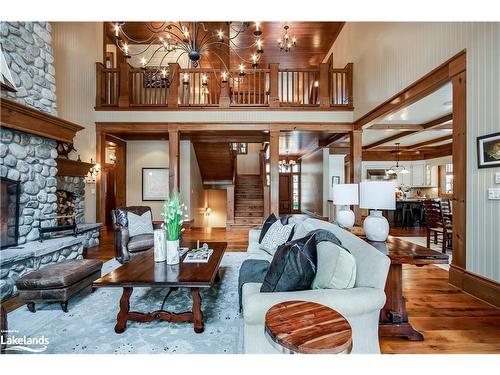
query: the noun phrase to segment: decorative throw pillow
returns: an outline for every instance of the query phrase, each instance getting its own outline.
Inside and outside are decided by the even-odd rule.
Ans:
[[[131,237],[142,234],[153,234],[153,228],[151,211],[148,211],[141,215],[138,215],[131,212],[127,212],[128,225],[129,235]]]
[[[262,227],[259,238],[259,244],[261,243],[265,235],[273,223],[277,221],[277,218],[274,213],[271,213],[267,219],[265,221]]]
[[[282,225],[280,221],[276,220],[270,227],[266,233],[260,244],[260,249],[264,250],[270,254],[270,255],[274,255],[278,247],[288,241],[293,234],[292,232],[295,224]]]
[[[345,249],[331,242],[323,241],[317,244],[317,256],[318,258],[316,275],[312,284],[312,289],[346,289],[354,287],[356,275],[356,262],[354,256]]]
[[[313,235],[294,241],[288,242],[278,248],[275,254],[260,290],[262,292],[279,292],[305,290],[310,289],[312,283],[316,272],[316,241]]]

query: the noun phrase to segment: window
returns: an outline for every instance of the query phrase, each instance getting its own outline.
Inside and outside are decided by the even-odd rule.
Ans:
[[[292,177],[292,209],[297,212],[300,208],[299,199],[299,192],[300,194],[299,185],[299,175],[295,173]]]
[[[453,164],[446,164],[445,171],[445,193],[450,194],[454,193],[453,192]]]
[[[246,143],[237,142],[233,142],[231,143],[230,144],[230,149],[238,154],[247,154],[248,152],[248,144]]]

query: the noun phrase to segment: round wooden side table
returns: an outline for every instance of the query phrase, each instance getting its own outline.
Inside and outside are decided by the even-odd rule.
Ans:
[[[291,354],[295,353],[310,354],[350,354],[352,347],[352,332],[350,324],[341,314],[331,308],[317,303],[301,301],[288,301],[272,306],[265,315],[265,334],[272,345],[282,353]]]

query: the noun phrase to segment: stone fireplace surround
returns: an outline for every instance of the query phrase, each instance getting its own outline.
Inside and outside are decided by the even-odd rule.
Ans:
[[[19,233],[18,246],[0,250],[0,299],[2,300],[16,294],[15,282],[19,278],[28,273],[50,264],[59,262],[65,259],[83,259],[83,248],[99,245],[99,223],[84,224],[85,185],[83,177],[63,176],[57,176],[57,142],[51,139],[2,127],[0,131],[0,176],[21,182],[20,188],[19,211]],[[68,236],[45,240],[42,244],[38,241],[40,236],[39,227],[54,226],[58,224],[55,218],[57,211],[57,189],[73,194],[75,207],[75,217],[78,228],[78,237]]]

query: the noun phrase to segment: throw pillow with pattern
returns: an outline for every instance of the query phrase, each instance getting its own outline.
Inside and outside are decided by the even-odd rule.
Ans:
[[[131,212],[127,213],[128,224],[129,236],[132,237],[143,234],[153,234],[153,228],[151,211],[148,211],[141,215],[138,215]]]
[[[283,225],[280,220],[276,220],[270,227],[266,233],[260,244],[260,248],[268,253],[273,256],[278,247],[288,241],[293,235],[294,224]]]

